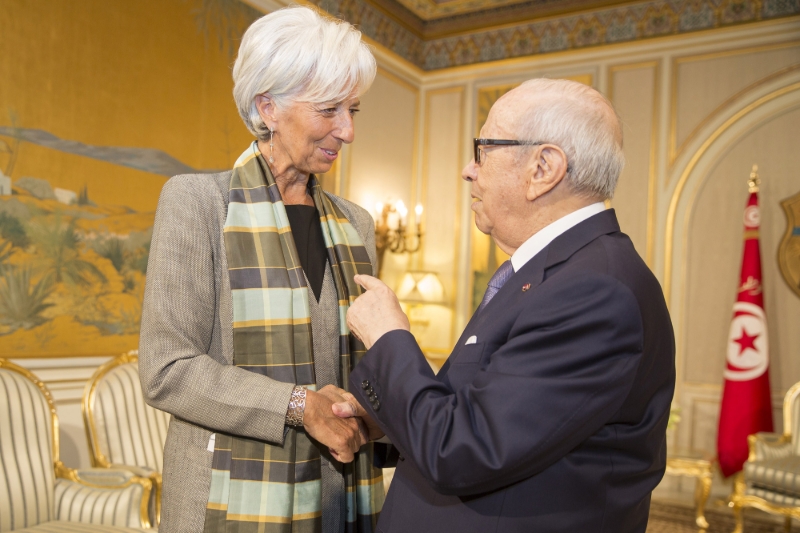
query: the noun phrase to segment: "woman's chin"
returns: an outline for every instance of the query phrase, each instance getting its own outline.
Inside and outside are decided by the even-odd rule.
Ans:
[[[334,163],[327,162],[322,163],[318,163],[312,166],[310,173],[317,175],[327,173],[332,167]]]

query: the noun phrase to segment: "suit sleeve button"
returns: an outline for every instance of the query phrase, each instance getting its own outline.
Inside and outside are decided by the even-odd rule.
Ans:
[[[377,411],[380,409],[380,405],[381,405],[379,400],[377,400],[372,404],[375,411]]]
[[[362,389],[366,390],[370,388],[370,384],[368,380],[364,380],[361,385],[362,387]]]

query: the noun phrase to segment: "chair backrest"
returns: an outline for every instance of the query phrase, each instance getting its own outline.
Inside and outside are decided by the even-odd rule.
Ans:
[[[791,438],[793,454],[800,455],[800,382],[793,385],[787,392],[784,399],[783,413],[784,423],[784,434],[791,434]]]
[[[49,392],[40,380],[28,371],[4,359],[0,359],[0,533],[33,526],[52,520],[54,513],[54,489],[55,475],[54,464],[58,457],[58,428],[54,404]]]
[[[143,397],[138,370],[138,356],[133,352],[118,357],[100,367],[87,384],[83,398],[83,412],[92,462],[94,466],[107,466],[111,464],[128,465],[153,468],[161,473],[163,465],[163,452],[169,421],[169,415],[146,404]]]

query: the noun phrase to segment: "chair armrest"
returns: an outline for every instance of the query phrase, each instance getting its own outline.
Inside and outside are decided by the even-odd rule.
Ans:
[[[147,467],[117,464],[112,464],[107,468],[125,470],[132,473],[137,476],[149,479],[153,484],[152,501],[150,505],[150,511],[149,515],[151,524],[156,526],[160,524],[161,498],[162,475],[155,469]]]
[[[775,433],[762,432],[748,436],[749,456],[747,461],[759,461],[763,460],[787,457],[791,454],[791,442],[788,436]]]
[[[148,510],[153,483],[150,479],[138,476],[127,470],[105,468],[71,469],[58,462],[56,468],[55,500],[57,503],[55,511],[57,520],[136,528],[151,528]]]

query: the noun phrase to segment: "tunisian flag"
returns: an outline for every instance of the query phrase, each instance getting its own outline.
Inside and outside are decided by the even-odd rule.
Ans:
[[[771,432],[773,428],[772,411],[768,368],[769,358],[766,317],[763,308],[762,277],[759,243],[760,214],[756,187],[752,187],[744,215],[744,249],[737,301],[734,305],[727,349],[727,361],[724,373],[725,381],[719,423],[717,445],[718,459],[723,474],[727,477],[741,470],[748,455],[747,435],[763,431]]]

